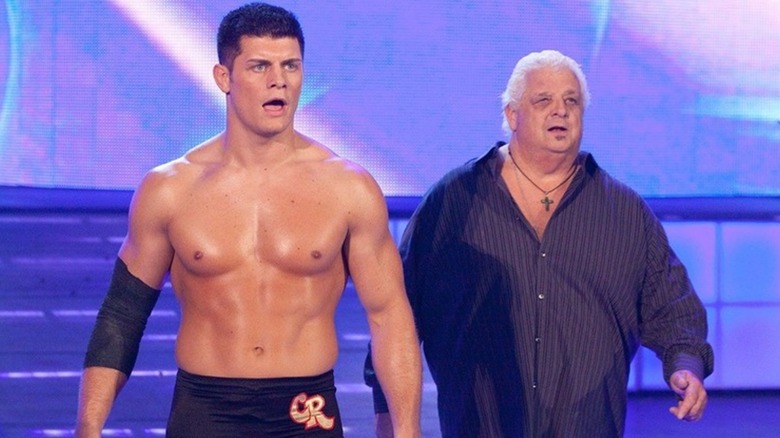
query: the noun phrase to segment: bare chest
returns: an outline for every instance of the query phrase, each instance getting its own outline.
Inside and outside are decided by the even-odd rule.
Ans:
[[[170,239],[178,259],[188,271],[207,276],[213,276],[246,268],[267,267],[297,275],[312,275],[329,269],[340,260],[342,247],[347,231],[346,217],[339,214],[338,199],[288,191],[270,190],[253,192],[239,191],[221,192],[205,192],[190,195],[177,211],[169,230]]]

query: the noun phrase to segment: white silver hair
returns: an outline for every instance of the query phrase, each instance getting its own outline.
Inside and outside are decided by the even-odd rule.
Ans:
[[[579,81],[582,95],[583,108],[587,108],[590,101],[590,94],[585,76],[579,64],[571,58],[566,56],[559,52],[554,50],[542,50],[544,51],[530,53],[522,58],[517,62],[511,75],[508,81],[506,90],[501,94],[503,122],[502,129],[510,136],[511,132],[506,115],[503,110],[509,105],[512,109],[517,109],[519,102],[525,91],[527,83],[527,77],[530,72],[543,68],[566,69],[570,70],[576,77]]]

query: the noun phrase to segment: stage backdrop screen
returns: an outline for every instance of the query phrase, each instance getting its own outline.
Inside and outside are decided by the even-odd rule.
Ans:
[[[589,81],[593,102],[586,112],[583,148],[593,153],[602,167],[647,197],[780,196],[780,2],[773,0],[651,0],[364,1],[300,1],[277,1],[297,14],[306,37],[304,88],[295,127],[371,171],[388,196],[419,196],[448,170],[480,154],[505,136],[501,129],[500,95],[516,61],[531,50],[558,49],[581,63]],[[217,62],[215,36],[220,19],[242,1],[159,0],[0,0],[0,185],[43,187],[133,189],[148,168],[182,155],[188,149],[221,131],[224,125],[224,98],[212,80],[212,66]]]

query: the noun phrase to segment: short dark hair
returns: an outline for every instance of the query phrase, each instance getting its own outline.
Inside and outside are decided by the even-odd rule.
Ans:
[[[302,29],[295,15],[291,12],[279,7],[265,3],[253,2],[240,7],[228,13],[223,19],[218,30],[217,45],[219,63],[226,66],[232,70],[234,60],[240,53],[240,41],[243,36],[247,36],[280,38],[291,37],[298,40],[302,57],[304,50],[304,39]]]

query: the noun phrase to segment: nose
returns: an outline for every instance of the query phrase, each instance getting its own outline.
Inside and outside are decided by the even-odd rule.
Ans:
[[[272,66],[269,72],[268,79],[268,88],[286,88],[287,84],[285,74],[281,66]]]
[[[554,99],[553,104],[553,110],[552,115],[555,116],[564,117],[564,118],[568,116],[568,107],[565,98],[559,99]]]

